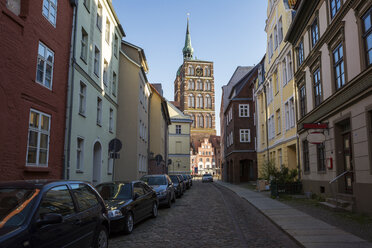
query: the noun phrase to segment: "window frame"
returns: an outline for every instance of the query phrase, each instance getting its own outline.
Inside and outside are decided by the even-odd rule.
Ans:
[[[93,62],[94,64],[93,68],[94,74],[98,77],[100,77],[100,64],[101,58],[100,51],[96,45],[95,47],[94,60]]]
[[[181,125],[176,125],[176,134],[182,134],[182,129]]]
[[[112,133],[113,133],[114,129],[114,112],[113,108],[110,108],[109,113],[109,132]]]
[[[321,68],[319,65],[312,73],[312,83],[314,102],[314,108],[318,107],[323,101],[323,93],[321,75],[321,71],[320,73]],[[320,92],[320,95],[317,95],[317,88]],[[318,81],[315,80],[318,79]],[[317,76],[315,75],[318,74]]]
[[[318,17],[316,17],[313,21],[310,27],[311,39],[311,43],[313,49],[318,43],[320,37],[319,28]]]
[[[331,20],[333,20],[335,16],[339,13],[339,11],[341,8],[343,4],[344,3],[340,0],[329,0],[329,7]],[[332,3],[335,3],[335,8],[332,7]],[[337,9],[337,2],[339,3],[339,7]],[[335,9],[335,11],[333,14],[333,9]]]
[[[102,123],[102,105],[103,107],[102,99],[99,97],[97,97],[97,113],[96,124],[101,127]]]
[[[368,38],[371,34],[372,36],[372,7],[368,7],[370,8],[361,16],[361,26],[362,36],[364,51],[364,61],[366,64],[366,68],[369,68],[372,64],[372,60],[370,61],[369,62],[369,57],[368,55],[369,51],[372,52],[372,44],[371,47],[368,51],[367,40],[367,36]],[[368,30],[365,30],[365,20],[367,17],[368,16],[369,16],[370,24],[370,26]]]
[[[81,34],[81,48],[80,59],[83,60],[84,63],[87,63],[88,53],[89,42],[89,38],[88,34],[84,28],[85,27],[82,27]],[[86,37],[86,40],[83,38]]]
[[[43,43],[43,42],[39,41],[38,46],[38,53],[36,67],[36,77],[35,82],[49,89],[50,90],[52,90],[53,84],[54,64],[54,60],[55,55],[53,51],[47,46]],[[50,85],[49,88],[46,84],[46,73],[48,64],[50,67],[51,65],[51,72]],[[43,72],[42,81],[39,81],[38,78],[39,64],[39,60],[42,60],[43,62]],[[48,53],[48,52],[52,54],[52,62],[48,61],[47,57]],[[40,46],[43,47],[44,51],[44,55],[41,55],[40,52]]]
[[[56,27],[57,18],[58,6],[58,0],[55,0],[56,4],[53,3],[53,0],[43,0],[42,9],[42,14],[49,22],[49,23],[53,25],[53,27]],[[52,22],[52,20],[50,18],[51,14],[50,9],[52,7],[54,6],[55,12],[54,22]],[[48,17],[44,12],[45,2],[48,2]]]
[[[337,46],[333,49],[332,50],[332,57],[333,67],[332,65],[334,79],[334,83],[336,91],[340,90],[341,89],[345,86],[346,82],[345,62],[344,56],[345,52],[344,49],[343,42],[339,42]],[[342,68],[343,73],[338,77],[337,76],[337,69],[338,67],[340,71],[342,66]],[[343,82],[342,83],[339,87],[338,82],[338,78],[341,78]],[[338,53],[338,59],[336,62],[335,55],[336,49]],[[342,51],[342,57],[339,56],[340,52],[340,48]]]
[[[307,84],[303,83],[298,86],[299,91],[299,97],[300,111],[300,115],[302,119],[306,114],[307,112],[306,100],[307,102],[306,93],[306,85]],[[304,94],[301,93],[304,92]]]
[[[86,105],[87,89],[87,85],[81,81],[80,80],[79,95],[79,114],[85,117],[86,111]],[[83,92],[82,90],[83,88]]]
[[[103,14],[103,8],[99,1],[98,3],[97,6],[96,22],[96,25],[100,32],[102,32],[102,28]]]
[[[76,171],[79,172],[83,172],[84,168],[84,145],[85,141],[83,137],[78,136],[77,138],[76,151]],[[81,146],[79,145],[80,143],[81,141]]]
[[[304,173],[308,173],[310,172],[310,168],[309,151],[309,144],[307,140],[306,139],[302,141],[302,156],[303,154],[302,160],[304,166],[303,167]]]
[[[324,143],[321,143],[316,145],[317,163],[317,169],[318,173],[321,172],[326,172],[326,160],[325,162],[326,154],[325,147]]]
[[[249,104],[239,104],[239,117],[250,117]]]

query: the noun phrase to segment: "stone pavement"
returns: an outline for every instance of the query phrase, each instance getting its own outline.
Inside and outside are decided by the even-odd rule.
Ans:
[[[291,207],[254,191],[231,184],[219,181],[215,182],[231,190],[241,197],[245,199],[265,215],[274,223],[288,234],[304,247],[317,248],[322,248],[326,247],[335,248],[352,248],[356,247],[361,248],[372,248],[372,244],[356,236],[346,232]]]

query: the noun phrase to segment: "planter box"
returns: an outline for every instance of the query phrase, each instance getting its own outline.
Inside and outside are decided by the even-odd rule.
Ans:
[[[277,197],[280,194],[301,194],[302,192],[302,183],[300,182],[289,183],[279,184],[272,182],[270,187],[271,191],[271,196]]]

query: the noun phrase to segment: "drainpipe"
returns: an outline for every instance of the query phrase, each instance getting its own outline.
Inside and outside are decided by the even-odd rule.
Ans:
[[[264,88],[265,98],[265,110],[266,126],[266,143],[267,157],[268,162],[269,160],[269,152],[268,145],[269,141],[268,136],[268,121],[267,100],[267,96],[266,85],[264,85],[263,88]]]
[[[298,93],[297,85],[294,79],[294,87],[295,89],[294,100],[296,115],[296,138],[297,142],[296,147],[298,170],[298,179],[301,180],[301,176],[300,153],[300,147],[298,131],[298,114],[297,97],[297,91]],[[293,50],[292,53],[293,55]]]
[[[72,33],[71,37],[70,58],[69,62],[68,83],[67,90],[66,111],[65,146],[63,166],[63,178],[69,181],[70,177],[70,158],[71,142],[72,112],[73,100],[74,78],[74,69],[76,48],[76,38],[77,30],[76,28],[77,20],[78,4],[77,0],[70,0],[71,5],[73,5],[73,12]]]
[[[152,159],[154,158],[150,158],[150,152],[151,154],[150,147],[151,137],[150,135],[151,123],[150,119],[151,115],[151,103],[152,93],[150,89],[150,91],[150,92],[148,100],[148,155],[147,164],[148,162],[147,174],[149,174],[149,169],[150,161],[154,160]],[[151,89],[151,87],[147,86],[150,88]]]

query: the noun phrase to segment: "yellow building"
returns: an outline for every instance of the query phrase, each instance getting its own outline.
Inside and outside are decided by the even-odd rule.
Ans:
[[[263,164],[269,160],[273,161],[278,168],[285,167],[293,169],[298,167],[297,158],[297,145],[295,107],[295,90],[293,76],[293,57],[291,44],[284,42],[284,38],[292,21],[292,10],[288,4],[288,1],[280,0],[277,1],[269,0],[265,30],[267,34],[267,49],[264,66],[265,79],[261,84],[257,82],[255,94],[256,98],[257,126],[257,149],[258,169],[259,173]]]
[[[175,106],[168,102],[168,109],[172,124],[169,127],[169,157],[172,161],[168,168],[168,174],[191,174],[190,153],[190,130],[192,122],[190,116],[184,114]]]

